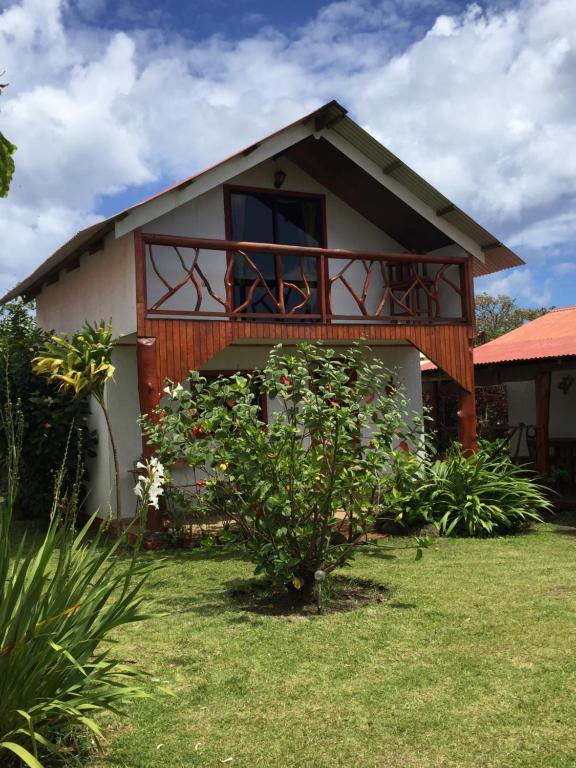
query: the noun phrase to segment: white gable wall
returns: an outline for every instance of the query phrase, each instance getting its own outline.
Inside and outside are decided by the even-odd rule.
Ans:
[[[229,180],[230,185],[247,186],[278,191],[313,193],[326,195],[327,248],[344,248],[360,250],[401,252],[405,249],[385,233],[287,159],[282,158],[277,161],[268,160]],[[224,196],[223,186],[221,185],[143,226],[143,232],[220,239],[225,239]],[[281,190],[274,190],[273,177],[277,169],[282,169],[286,174],[286,180]]]
[[[69,271],[61,270],[57,282],[44,286],[36,301],[38,322],[44,329],[69,334],[76,332],[86,321],[93,322],[112,318],[115,337],[136,332],[136,299],[134,246],[132,233],[116,240],[111,234],[105,238],[104,249],[95,253],[82,255],[79,268]]]
[[[281,158],[277,161],[268,160],[231,179],[228,183],[235,185],[274,190],[273,181],[274,174],[280,167],[286,174],[286,180],[281,191],[323,194],[326,200],[327,247],[375,252],[404,252],[402,246],[298,167],[286,159]],[[224,189],[221,185],[147,224],[142,230],[150,233],[216,239],[225,239]],[[224,251],[203,252],[201,265],[212,286],[220,296],[225,295],[224,278],[226,263]],[[341,283],[337,281],[332,292],[334,314],[358,315],[358,308],[353,298]],[[177,283],[183,275],[180,265],[166,249],[166,258],[161,268],[162,273],[172,283]],[[195,294],[191,286],[187,286],[163,305],[165,309],[176,309],[184,300],[195,301]],[[165,287],[154,273],[148,268],[147,279],[151,303],[164,293]],[[345,275],[360,294],[365,275],[363,266],[359,263],[349,268]],[[375,270],[369,297],[375,307],[380,297],[379,273]],[[330,259],[329,274],[333,274],[346,265],[345,260]],[[202,307],[211,311],[223,309],[206,295]],[[161,248],[155,247],[159,265],[163,256]]]

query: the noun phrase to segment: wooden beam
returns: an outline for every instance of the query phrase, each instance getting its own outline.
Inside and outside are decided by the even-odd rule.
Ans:
[[[222,240],[203,238],[195,238],[147,233],[139,235],[145,244],[171,246],[186,248],[196,248],[221,251],[238,251],[271,253],[280,255],[321,256],[333,258],[385,261],[403,263],[418,263],[422,262],[444,264],[466,264],[468,256],[444,256],[425,253],[403,252],[377,252],[327,248],[310,247],[241,241]]]
[[[551,371],[548,370],[538,372],[535,377],[536,419],[536,454],[535,467],[537,472],[545,477],[549,471],[549,428]]]
[[[232,343],[252,342],[293,344],[302,341],[323,341],[327,343],[352,343],[364,338],[369,345],[373,342],[408,342],[420,350],[464,389],[473,391],[473,371],[470,361],[467,325],[458,325],[429,327],[416,324],[396,325],[349,323],[322,323],[248,322],[213,320],[155,319],[147,317],[140,328],[139,336],[157,338],[158,379],[161,387],[163,381],[168,378],[175,382],[183,380],[191,369],[199,369],[209,363],[219,352]]]
[[[401,168],[403,164],[401,160],[398,159],[391,162],[387,165],[382,168],[383,174],[388,175]]]
[[[444,207],[437,210],[436,209],[436,214],[439,218],[440,217],[447,215],[449,213],[453,212],[456,208],[457,207],[453,204],[449,204]]]

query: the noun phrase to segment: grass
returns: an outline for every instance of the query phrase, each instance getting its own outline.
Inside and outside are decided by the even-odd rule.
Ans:
[[[572,768],[576,763],[576,649],[576,528],[562,531],[548,523],[525,535],[491,540],[440,540],[418,564],[406,553],[394,558],[360,555],[351,573],[386,584],[390,588],[386,601],[354,611],[310,618],[258,615],[244,611],[227,596],[230,587],[251,574],[251,565],[236,554],[183,552],[171,554],[150,595],[151,609],[167,611],[165,618],[129,628],[119,639],[118,652],[146,667],[152,675],[151,686],[168,685],[176,695],[135,702],[128,718],[104,720],[109,738],[103,755],[91,758],[89,768],[185,768],[227,765],[233,768],[329,768],[355,766],[362,768]]]

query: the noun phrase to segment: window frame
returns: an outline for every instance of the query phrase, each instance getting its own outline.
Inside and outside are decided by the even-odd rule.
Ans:
[[[320,204],[321,225],[320,229],[321,239],[320,248],[328,248],[326,205],[326,195],[322,193],[266,188],[242,185],[223,184],[225,225],[225,236],[227,240],[232,240],[232,214],[231,197],[233,193],[243,193],[269,196],[275,198],[289,197],[303,199],[316,199]],[[328,282],[328,263],[325,264],[324,275],[324,285],[322,279],[322,272],[320,261],[322,257],[318,257],[317,264],[317,270],[318,300],[320,300],[320,294],[323,290],[326,295]],[[234,256],[230,250],[227,254],[227,267],[231,266]],[[297,322],[298,317],[296,313],[293,320]],[[269,315],[262,313],[264,317],[270,318]],[[281,246],[286,243],[273,243]],[[242,314],[238,314],[237,318],[242,318]],[[285,316],[277,318],[284,320]],[[258,319],[252,317],[244,319]],[[301,319],[306,322],[306,317]]]

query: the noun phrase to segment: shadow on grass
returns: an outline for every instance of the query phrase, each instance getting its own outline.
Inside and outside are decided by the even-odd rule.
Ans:
[[[230,597],[242,611],[258,615],[297,617],[310,617],[318,615],[318,607],[314,598],[306,602],[302,601],[297,593],[272,591],[270,586],[264,579],[234,579],[227,582]],[[326,598],[321,611],[322,615],[352,611],[372,603],[383,603],[389,595],[389,588],[372,580],[337,575],[332,577],[325,594]]]
[[[218,547],[201,547],[189,549],[181,548],[171,548],[160,550],[154,552],[146,553],[147,556],[157,556],[161,559],[167,562],[176,564],[184,562],[223,562],[233,560],[244,562],[250,562],[250,558],[238,547]]]
[[[162,606],[178,613],[186,613],[206,617],[216,616],[225,617],[229,624],[254,624],[254,615],[266,616],[309,617],[317,615],[318,609],[315,601],[304,602],[291,592],[275,592],[265,580],[256,578],[240,579],[234,578],[224,583],[223,588],[200,591],[190,595],[162,599]],[[328,614],[352,611],[367,605],[387,602],[390,590],[384,585],[367,579],[338,576],[334,576],[322,610],[322,614]],[[395,603],[394,607],[412,608],[411,604]]]
[[[548,522],[555,524],[554,533],[564,536],[576,536],[576,510],[559,510],[554,516],[550,516]]]

